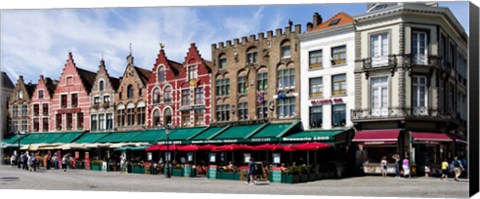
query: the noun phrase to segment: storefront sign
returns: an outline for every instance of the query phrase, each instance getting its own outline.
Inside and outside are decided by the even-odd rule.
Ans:
[[[209,165],[208,172],[208,178],[213,179],[217,178],[216,177],[217,166],[215,165]]]
[[[180,111],[191,110],[194,108],[191,106],[181,106],[179,109]]]
[[[270,142],[273,140],[270,138],[253,138],[252,137],[251,142]]]
[[[191,175],[192,170],[192,166],[188,164],[185,164],[184,167],[184,177],[190,177]]]
[[[282,138],[282,141],[322,141],[329,140],[333,139],[329,136],[314,136],[312,137],[308,137],[292,138],[287,138],[289,137]]]
[[[311,100],[311,104],[314,105],[324,104],[339,103],[343,102],[343,99],[341,98],[332,98],[334,99],[329,99],[315,100]]]
[[[192,152],[188,152],[187,155],[187,160],[188,162],[192,162],[193,160],[193,153]]]
[[[282,172],[279,168],[275,167],[274,167],[272,171],[272,182],[279,183],[283,182],[282,181]]]
[[[147,157],[148,161],[152,161],[152,152],[147,152]]]

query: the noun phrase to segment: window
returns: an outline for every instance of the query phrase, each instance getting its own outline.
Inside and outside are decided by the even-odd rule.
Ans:
[[[344,74],[339,74],[341,75],[336,75],[332,76],[332,94],[333,96],[340,95],[346,95],[347,92],[346,91],[347,86],[346,85],[346,75]]]
[[[104,103],[110,103],[110,96],[108,95],[106,96],[104,96],[103,99]]]
[[[12,121],[11,128],[13,133],[14,132],[21,130],[20,129],[18,125],[18,121]]]
[[[190,96],[190,90],[188,89],[184,89],[186,90],[182,90],[181,103],[181,105],[188,105],[191,103],[189,102]]]
[[[246,76],[239,76],[237,82],[238,80],[238,93],[243,94],[248,92],[248,87],[246,81]]]
[[[289,42],[284,42],[287,44],[283,44],[285,45],[281,47],[281,54],[282,58],[290,58],[291,54]]]
[[[336,65],[345,64],[346,62],[346,45],[332,48],[332,65]]]
[[[34,109],[33,107],[34,111],[33,109],[34,113],[34,116],[38,116],[39,114],[39,104],[34,104]]]
[[[14,110],[12,112],[14,113],[12,113],[13,117],[18,117],[18,106],[17,105],[13,105],[13,107],[12,109]]]
[[[194,98],[195,96],[194,103],[197,104],[203,104],[204,102],[204,97],[205,99],[203,87],[197,87],[199,88],[195,88],[195,94]]]
[[[203,126],[205,125],[204,120],[205,110],[203,109],[199,109],[194,111],[194,120],[195,126]]]
[[[154,109],[153,116],[153,126],[155,127],[159,127],[161,126],[160,121],[160,112],[157,108],[155,111]]]
[[[17,94],[17,99],[23,99],[23,91],[21,90],[19,90]]]
[[[117,111],[118,115],[117,122],[118,126],[124,126],[125,124],[125,116],[124,109],[119,110]]]
[[[310,124],[310,128],[322,128],[323,120],[322,106],[311,106],[313,107],[309,107],[309,114]]]
[[[238,114],[239,120],[247,120],[248,118],[248,103],[246,102],[242,102],[238,104]]]
[[[427,86],[427,78],[424,76],[413,76],[412,81],[412,101],[414,114],[421,114],[419,115],[427,114],[427,97],[428,93]]]
[[[373,57],[383,57],[388,55],[388,47],[389,49],[388,40],[388,33],[384,33],[380,34],[372,35],[371,37],[370,46],[371,44],[370,51],[371,49],[370,56]]]
[[[197,66],[195,65],[191,66],[189,66],[188,69],[188,76],[189,80],[196,79],[197,77]]]
[[[427,51],[427,36],[426,32],[422,32],[414,31],[412,34],[412,46],[413,62],[416,64],[426,64],[427,59],[426,55],[428,54]]]
[[[34,118],[33,125],[33,131],[35,132],[39,132],[39,119],[38,118]]]
[[[450,42],[449,55],[449,59],[451,66],[455,66],[457,64],[455,63],[456,59],[455,55],[456,53],[456,49],[455,44],[451,43]]]
[[[288,118],[293,117],[296,115],[295,112],[295,97],[286,97],[282,98],[279,98],[278,101],[278,114],[279,118]]]
[[[102,79],[99,83],[99,89],[100,91],[104,91],[104,82]]]
[[[225,78],[227,79],[222,79],[216,80],[216,95],[219,96],[226,96],[230,94],[230,83],[229,78]]]
[[[38,97],[39,99],[43,99],[44,95],[44,91],[43,90],[39,90],[38,93]]]
[[[247,64],[252,64],[257,62],[257,54],[256,49],[252,49],[254,50],[249,50],[247,53]]]
[[[84,115],[81,111],[80,113],[77,113],[77,130],[82,130],[84,127]]]
[[[91,115],[91,131],[96,131],[97,129],[97,115]]]
[[[26,120],[22,120],[22,132],[27,132],[28,130],[28,121]]]
[[[170,108],[169,108],[165,109],[164,117],[165,116],[164,120],[165,124],[166,124],[170,125],[172,121],[172,113]]]
[[[134,108],[128,108],[127,111],[127,125],[130,126],[134,125]]]
[[[310,98],[319,98],[323,96],[323,79],[322,77],[318,77],[316,78],[312,78],[309,80],[310,86]]]
[[[309,54],[309,67],[310,69],[321,68],[323,67],[323,55],[322,50],[316,50],[314,51],[310,51]]]
[[[261,72],[257,74],[257,90],[262,91],[266,91],[268,88],[268,79],[267,72]]]
[[[372,115],[377,116],[383,115],[387,115],[388,113],[387,107],[388,103],[388,77],[375,77],[371,79],[371,99]]]
[[[77,107],[78,105],[78,94],[71,94],[71,106],[73,107]]]
[[[127,97],[128,99],[132,99],[133,97],[134,91],[133,90],[133,86],[132,85],[128,85],[127,90]]]
[[[27,104],[23,104],[22,107],[22,116],[27,116],[28,112],[28,105]]]
[[[73,118],[72,113],[67,113],[66,116],[66,126],[67,130],[72,130],[73,126]]]
[[[171,103],[172,99],[172,90],[170,86],[167,86],[164,91],[164,103]]]
[[[42,108],[43,114],[44,116],[48,116],[49,114],[49,105],[47,104],[42,104]]]
[[[94,104],[97,105],[100,103],[100,97],[96,96],[98,97],[94,97]]]
[[[67,106],[67,95],[61,95],[61,108],[66,108]]]
[[[69,76],[71,77],[66,77],[66,85],[72,85],[73,83],[73,77]]]
[[[145,121],[145,107],[139,107],[138,110],[138,115],[137,119],[138,121],[138,125],[144,125]]]
[[[447,56],[447,48],[446,37],[443,35],[441,35],[440,44],[440,48],[441,48],[440,52],[441,60],[444,62],[441,64],[445,64],[445,63]]]
[[[268,102],[267,100],[263,100],[261,103],[257,103],[257,115],[258,119],[264,119],[268,118]]]
[[[113,128],[113,115],[112,113],[108,113],[107,115],[106,113],[106,129],[108,130],[112,130]]]
[[[294,88],[295,78],[295,73],[294,68],[287,68],[285,69],[281,69],[277,71],[278,89],[281,89]]]
[[[41,131],[45,132],[48,132],[49,128],[49,118],[43,118],[42,121],[42,128],[43,130]]]
[[[160,90],[159,88],[155,88],[153,91],[153,103],[156,104],[160,103]]]
[[[225,69],[227,66],[227,60],[225,54],[223,54],[219,57],[218,66],[219,64],[219,69]]]
[[[159,83],[163,83],[165,80],[165,70],[164,66],[160,66],[158,70],[157,77]]]
[[[138,96],[140,96],[140,98],[143,94],[142,93],[142,88],[138,89]]]
[[[190,111],[182,111],[181,114],[182,127],[189,127],[190,125]]]
[[[337,105],[332,105],[332,126],[334,127],[338,127],[345,126],[346,122],[346,105],[344,104],[335,104]]]
[[[60,114],[56,114],[56,130],[62,130],[62,115]]]
[[[230,106],[227,104],[224,104],[220,105],[216,105],[216,116],[217,121],[229,121],[230,119]]]
[[[333,20],[329,23],[328,27],[329,26],[337,25],[341,19],[342,18],[338,18]]]
[[[122,100],[122,92],[119,92],[118,97],[119,95],[119,100]]]
[[[99,124],[98,127],[99,125],[99,130],[103,131],[104,129],[105,131],[105,115],[103,114],[99,114],[98,116],[99,120]]]

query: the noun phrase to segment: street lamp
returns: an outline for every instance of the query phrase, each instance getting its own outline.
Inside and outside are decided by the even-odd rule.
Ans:
[[[169,141],[170,129],[167,123],[165,126],[164,124],[165,131],[167,138],[167,143],[166,141],[167,149],[168,156],[166,156],[166,162],[167,168],[166,177],[169,178],[171,177],[170,170],[170,158],[171,156],[169,150]]]

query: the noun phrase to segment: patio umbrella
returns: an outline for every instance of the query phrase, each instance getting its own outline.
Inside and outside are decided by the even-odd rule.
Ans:
[[[307,164],[309,164],[309,151],[312,150],[318,150],[332,147],[332,145],[323,143],[315,142],[311,142],[313,143],[305,143],[292,146],[292,148],[300,150],[306,150],[307,152]],[[315,165],[316,163],[316,151],[315,153]]]
[[[269,151],[284,150],[284,148],[285,146],[277,144],[264,144],[260,145],[254,146],[253,145],[252,150],[257,151]]]
[[[159,144],[157,145],[153,145],[145,149],[147,151],[155,151],[157,150],[162,151],[166,151],[167,149],[167,145]],[[179,146],[174,144],[175,145],[168,145],[168,149],[169,151],[172,150],[177,150]]]
[[[245,150],[252,150],[252,147],[247,145],[231,144],[227,145],[226,145],[214,147],[213,146],[212,151],[216,152],[227,151]]]

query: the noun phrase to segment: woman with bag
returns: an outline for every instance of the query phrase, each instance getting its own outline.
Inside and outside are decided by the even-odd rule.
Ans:
[[[383,177],[386,177],[387,175],[387,163],[386,156],[384,156],[381,161],[381,173]]]

